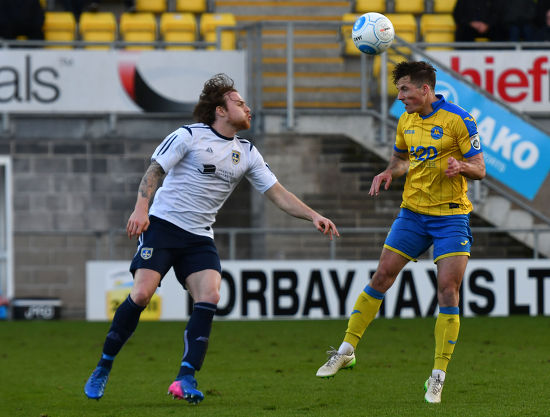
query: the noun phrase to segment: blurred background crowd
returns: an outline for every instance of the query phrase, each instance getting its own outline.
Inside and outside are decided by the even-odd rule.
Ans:
[[[550,0],[457,0],[454,8],[453,15],[456,25],[455,41],[462,42],[480,40],[501,42],[506,41],[550,41]],[[23,38],[37,40],[45,39],[42,28],[44,23],[45,1],[37,0],[0,0],[0,38],[7,39]],[[59,9],[72,12],[77,22],[84,11],[101,11],[103,6],[100,0],[58,0],[55,6]],[[134,0],[119,0],[125,11],[135,11],[135,6]]]

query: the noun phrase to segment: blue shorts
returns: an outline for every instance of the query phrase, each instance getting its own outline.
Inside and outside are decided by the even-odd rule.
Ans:
[[[169,222],[151,215],[149,229],[140,235],[138,242],[138,248],[130,266],[130,272],[134,275],[136,270],[142,268],[149,269],[159,272],[162,279],[172,266],[179,282],[185,287],[185,279],[192,273],[208,269],[217,270],[221,275],[221,266],[218,252],[213,240],[209,237],[197,235],[186,231]]]
[[[384,247],[414,261],[433,244],[434,248],[433,255],[435,264],[439,259],[451,256],[463,255],[470,256],[471,245],[473,240],[469,223],[470,214],[439,216],[424,215],[402,208],[394,222],[386,239]]]

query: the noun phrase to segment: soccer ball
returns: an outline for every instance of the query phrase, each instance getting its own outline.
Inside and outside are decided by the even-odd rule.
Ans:
[[[394,28],[390,20],[385,16],[381,14],[373,12],[369,12],[364,14],[357,19],[354,24],[352,30],[352,38],[355,45],[361,52],[371,55],[377,55],[387,50],[394,40],[395,34]]]

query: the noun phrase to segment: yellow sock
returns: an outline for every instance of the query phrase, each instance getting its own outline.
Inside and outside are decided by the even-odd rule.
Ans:
[[[457,307],[440,307],[438,316],[436,322],[434,334],[435,338],[435,344],[434,369],[439,369],[446,372],[448,364],[451,358],[455,345],[457,341],[460,327],[459,308]]]
[[[343,341],[350,343],[355,349],[365,330],[375,317],[379,309],[385,295],[367,285],[362,293],[358,297],[355,304],[348,323],[348,327]]]

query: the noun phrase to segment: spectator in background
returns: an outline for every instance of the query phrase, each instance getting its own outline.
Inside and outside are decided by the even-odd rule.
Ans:
[[[63,5],[65,10],[72,12],[75,16],[75,18],[78,22],[83,11],[95,12],[100,11],[101,0],[63,0]],[[123,0],[126,11],[131,12],[135,11],[135,0]]]
[[[502,38],[503,41],[521,42],[522,41],[533,41],[537,40],[537,31],[535,23],[537,5],[536,0],[498,0],[499,12],[499,24],[501,28]]]
[[[479,38],[487,38],[490,40],[499,40],[500,37],[497,32],[498,11],[499,2],[495,0],[457,0],[453,13],[453,16],[456,24],[455,39],[458,42],[472,42]]]
[[[537,40],[544,41],[550,41],[550,0],[538,0],[537,5],[535,16],[535,24],[537,28],[538,35],[537,36]]]
[[[39,0],[0,0],[0,38],[9,39],[15,39],[22,36],[30,40],[44,40],[43,26],[45,17],[44,11],[41,6]]]

